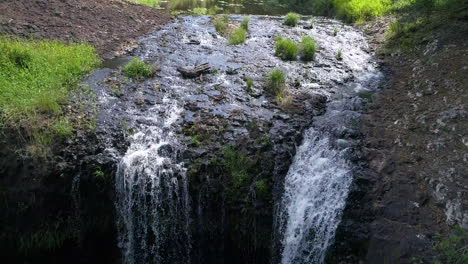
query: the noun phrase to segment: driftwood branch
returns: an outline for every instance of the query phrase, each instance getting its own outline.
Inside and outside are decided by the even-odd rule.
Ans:
[[[177,68],[177,72],[178,70],[182,75],[185,78],[196,78],[202,74],[204,73],[208,73],[209,72],[211,68],[209,64],[207,63],[203,64],[201,64],[196,66],[192,68],[185,68],[181,67]]]

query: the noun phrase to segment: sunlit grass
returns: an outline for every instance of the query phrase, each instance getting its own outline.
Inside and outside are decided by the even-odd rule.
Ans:
[[[63,107],[66,103],[70,93],[75,88],[83,76],[97,66],[100,61],[93,47],[86,44],[73,44],[69,45],[53,41],[29,41],[17,40],[6,37],[0,37],[0,125],[24,130],[28,134],[24,136],[34,141],[50,143],[48,137],[55,135],[69,135],[71,130],[70,124],[63,116]]]
[[[159,7],[160,0],[129,0],[132,2],[145,5],[152,7]]]
[[[371,18],[381,16],[390,10],[392,4],[392,0],[334,0],[334,4],[336,9],[336,12],[339,17],[348,21],[363,22]]]

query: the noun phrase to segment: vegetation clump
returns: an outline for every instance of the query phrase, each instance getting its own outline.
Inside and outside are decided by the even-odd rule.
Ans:
[[[222,15],[220,16],[216,16],[214,19],[214,24],[215,28],[218,33],[223,35],[226,34],[228,28],[229,18],[227,15]]]
[[[315,54],[318,48],[318,47],[315,40],[312,37],[306,36],[302,38],[301,45],[301,56],[304,61],[310,61],[314,59],[315,58]]]
[[[206,15],[208,13],[208,9],[206,8],[200,7],[196,7],[198,8],[193,8],[192,13],[196,15]]]
[[[347,21],[354,22],[363,22],[371,18],[381,16],[383,15],[391,8],[392,2],[391,0],[334,0],[334,4],[336,9],[336,14],[341,18]]]
[[[244,17],[243,18],[243,19],[240,25],[240,27],[244,29],[247,33],[249,31],[249,27],[250,17],[246,16]]]
[[[88,73],[98,65],[100,61],[93,47],[85,44],[66,44],[54,41],[18,40],[6,37],[0,37],[0,125],[21,130],[31,142],[35,146],[30,149],[38,155],[43,155],[47,152],[41,147],[49,147],[56,135],[70,135],[73,129],[72,125],[63,112],[63,106],[67,101],[72,92],[78,87],[78,83],[84,75]]]
[[[124,75],[130,78],[137,79],[144,78],[148,78],[154,75],[154,67],[153,67],[140,59],[141,58],[135,57],[129,62],[129,63],[124,66],[123,71]]]
[[[275,68],[269,75],[266,82],[265,90],[269,93],[275,96],[280,96],[280,97],[285,93],[286,89],[286,77],[282,70]]]
[[[246,81],[247,87],[247,91],[250,93],[251,92],[254,85],[254,83],[252,79],[250,78],[249,77]]]
[[[435,250],[439,253],[438,254],[437,260],[433,263],[438,264],[459,264],[468,263],[468,232],[460,227],[455,227],[451,235],[445,238],[440,238],[438,242],[435,246]]]
[[[246,31],[241,27],[240,27],[236,29],[230,34],[229,40],[229,44],[232,45],[236,45],[244,43],[246,40]]]
[[[283,60],[296,60],[299,52],[299,48],[297,44],[291,39],[285,38],[278,36],[276,45],[275,54],[275,55],[279,57]]]
[[[285,25],[293,27],[296,26],[300,18],[298,14],[294,13],[288,13],[285,18],[284,23]]]

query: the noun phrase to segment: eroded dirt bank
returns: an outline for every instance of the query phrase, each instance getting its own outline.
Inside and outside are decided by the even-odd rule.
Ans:
[[[99,0],[95,1],[81,0],[41,0],[27,1],[5,0],[0,2],[0,34],[8,34],[27,38],[31,37],[43,39],[55,39],[65,41],[83,41],[88,42],[95,46],[100,55],[105,58],[123,54],[137,45],[135,39],[155,29],[159,26],[168,22],[171,18],[169,14],[157,9],[120,0]]]

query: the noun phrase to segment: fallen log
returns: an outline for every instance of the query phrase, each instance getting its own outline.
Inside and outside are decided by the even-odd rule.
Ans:
[[[208,73],[209,72],[211,68],[209,64],[207,63],[203,64],[201,64],[196,66],[192,68],[185,68],[181,67],[177,68],[177,72],[178,70],[182,75],[185,78],[196,78],[202,74],[204,73]]]

